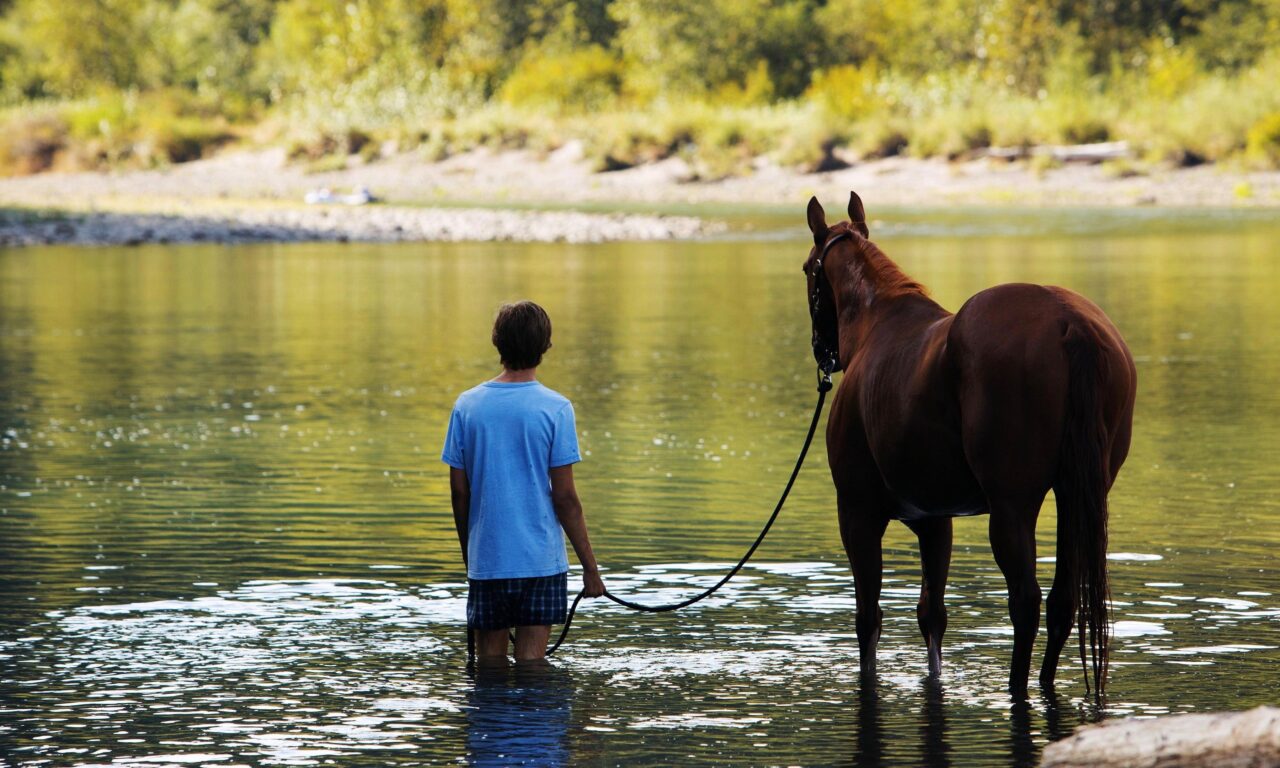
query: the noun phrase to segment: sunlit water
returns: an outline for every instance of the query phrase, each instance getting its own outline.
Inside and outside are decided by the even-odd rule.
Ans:
[[[877,683],[858,680],[851,579],[841,551],[821,444],[755,563],[716,596],[679,614],[635,615],[608,603],[586,603],[553,670],[462,671],[465,591],[439,450],[454,395],[496,372],[488,331],[498,302],[528,296],[547,306],[557,331],[541,378],[576,401],[584,460],[575,472],[610,589],[649,603],[676,599],[714,581],[752,540],[789,472],[814,401],[801,264],[809,248],[796,217],[756,216],[715,242],[631,245],[329,245],[0,251],[0,753],[10,765],[618,765],[1028,765],[1046,743],[1095,718],[1275,705],[1280,654],[1280,482],[1280,314],[1276,224],[1265,217],[1185,212],[886,214],[872,235],[948,308],[989,284],[1022,280],[1067,285],[1097,300],[1122,329],[1138,362],[1140,387],[1133,450],[1112,495],[1112,567],[1116,625],[1110,697],[1102,714],[1087,705],[1078,659],[1064,663],[1058,695],[1012,708],[1003,692],[1011,641],[1002,580],[985,543],[985,517],[958,521],[942,686],[929,686],[914,613],[919,575],[912,536],[896,524],[886,536],[886,624]],[[1052,577],[1053,505],[1041,517],[1042,585]]]

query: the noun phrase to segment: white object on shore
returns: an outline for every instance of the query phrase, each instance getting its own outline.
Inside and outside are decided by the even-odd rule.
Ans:
[[[305,194],[304,199],[305,203],[309,205],[332,203],[334,199],[332,191],[326,187],[321,187],[309,191]]]
[[[343,195],[335,194],[329,187],[321,187],[308,191],[303,198],[307,205],[327,204],[364,205],[378,200],[365,185],[359,185],[351,194]]]
[[[1259,707],[1248,711],[1208,714],[1186,714],[1146,720],[1127,719],[1080,727],[1072,736],[1050,744],[1044,750],[1041,768],[1104,768],[1124,766],[1128,768],[1258,768],[1280,765],[1280,708]]]
[[[360,185],[352,193],[341,197],[341,202],[347,205],[363,205],[377,200],[366,186]]]

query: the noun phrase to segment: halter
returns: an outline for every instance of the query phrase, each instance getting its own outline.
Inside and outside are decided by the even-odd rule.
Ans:
[[[829,250],[840,240],[853,237],[849,229],[840,232],[825,242],[814,264],[812,273],[813,283],[810,298],[810,307],[812,330],[812,347],[821,375],[827,378],[839,367],[839,351],[831,349],[821,337],[818,330],[818,319],[821,306],[821,286],[825,279],[823,263]]]

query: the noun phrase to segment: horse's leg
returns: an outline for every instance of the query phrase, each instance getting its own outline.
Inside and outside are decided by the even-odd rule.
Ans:
[[[995,558],[1006,580],[1010,614],[1014,629],[1014,644],[1009,677],[1010,694],[1018,699],[1026,698],[1032,648],[1040,624],[1041,591],[1036,579],[1035,529],[1040,507],[1057,474],[1066,375],[1051,363],[1037,366],[1011,362],[1000,354],[992,353],[989,360],[979,355],[967,363],[976,373],[963,386],[963,442],[967,461],[988,500],[989,536]],[[1018,375],[1007,375],[1013,365]],[[1053,337],[1043,344],[1056,343]]]
[[[1011,696],[1021,699],[1026,697],[1032,649],[1039,626],[1039,615],[1041,604],[1041,592],[1035,574],[1035,524],[1042,498],[1031,502],[1013,502],[1006,500],[991,500],[989,536],[995,558],[1005,578],[1009,597],[1009,612],[1014,628],[1014,643],[1009,682]]]
[[[940,676],[942,663],[941,644],[947,623],[944,594],[952,552],[952,518],[946,517],[917,521],[908,524],[919,540],[923,576],[917,611],[918,623],[928,651],[929,671],[931,678]]]
[[[856,629],[859,645],[860,672],[865,676],[874,675],[876,648],[881,631],[882,611],[879,605],[882,583],[882,560],[881,541],[889,519],[880,509],[861,505],[846,504],[841,500],[839,510],[841,535],[855,581],[856,605]]]
[[[1066,552],[1059,546],[1054,578],[1046,603],[1047,645],[1039,677],[1042,690],[1047,691],[1052,690],[1061,653],[1072,630],[1078,607],[1079,598],[1070,571],[1070,562]],[[1057,542],[1064,542],[1069,534],[1067,530],[1067,512],[1059,502],[1058,509]]]

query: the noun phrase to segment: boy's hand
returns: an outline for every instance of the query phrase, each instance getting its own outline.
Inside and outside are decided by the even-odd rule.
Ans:
[[[605,591],[605,586],[597,570],[584,571],[583,578],[583,595],[588,598],[594,598],[602,596]]]

